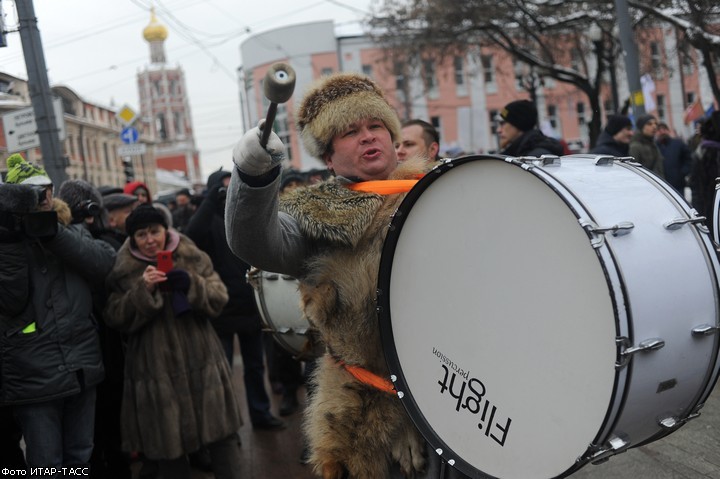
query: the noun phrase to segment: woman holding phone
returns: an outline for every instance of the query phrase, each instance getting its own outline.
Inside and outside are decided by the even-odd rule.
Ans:
[[[115,267],[106,281],[110,294],[105,313],[107,325],[128,334],[122,409],[122,444],[124,450],[142,452],[147,458],[158,460],[162,478],[184,479],[192,477],[186,455],[206,446],[210,452],[215,478],[240,478],[240,456],[237,432],[242,422],[232,383],[231,373],[218,338],[208,319],[218,315],[228,300],[226,288],[213,268],[209,257],[183,235],[168,227],[164,215],[150,205],[140,205],[126,219],[128,239],[119,251]]]

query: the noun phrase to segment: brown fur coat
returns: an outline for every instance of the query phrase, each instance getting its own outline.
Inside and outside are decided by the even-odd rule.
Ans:
[[[197,248],[191,240],[181,234],[179,243],[173,254],[175,268],[189,272],[191,284],[187,297],[194,311],[176,317],[170,304],[170,293],[150,292],[144,286],[142,275],[148,264],[132,255],[127,241],[118,253],[116,264],[107,281],[110,295],[103,317],[108,325],[128,334],[122,409],[122,448],[127,451],[141,451],[151,459],[173,459],[235,433],[242,423],[238,404],[234,393],[230,369],[218,338],[208,319],[218,315],[228,300],[226,288],[213,268],[209,257]]]
[[[296,218],[303,233],[320,245],[320,253],[312,258],[307,265],[308,274],[299,281],[304,312],[310,321],[319,331],[329,351],[322,359],[315,376],[316,392],[307,408],[304,426],[311,450],[311,462],[324,479],[341,479],[346,469],[351,479],[381,479],[389,476],[394,463],[398,463],[404,475],[411,477],[425,468],[424,443],[396,396],[359,382],[337,363],[336,359],[365,368],[384,378],[389,378],[389,371],[384,359],[376,312],[376,293],[380,256],[390,218],[403,199],[404,194],[384,196],[352,192],[334,180],[286,196],[281,208]],[[394,173],[393,178],[408,178],[428,165],[407,161]]]

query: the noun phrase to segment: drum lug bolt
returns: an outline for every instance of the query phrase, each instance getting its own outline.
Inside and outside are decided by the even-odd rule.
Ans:
[[[629,442],[619,437],[615,436],[606,441],[606,447],[598,448],[596,452],[592,453],[589,458],[589,462],[595,465],[605,462],[613,455],[623,452],[628,448]]]
[[[718,331],[719,327],[708,324],[703,324],[692,329],[692,336],[695,337],[704,336],[708,336],[714,334]]]
[[[686,224],[694,224],[701,231],[705,233],[709,233],[709,229],[702,223],[706,221],[706,216],[699,216],[692,218],[678,218],[665,223],[664,228],[670,231],[674,231],[679,229]]]
[[[628,235],[634,227],[634,223],[627,221],[620,222],[612,226],[601,227],[589,220],[581,218],[579,221],[580,225],[589,233],[593,235],[591,242],[592,246],[596,249],[604,245],[605,237],[605,233],[611,233],[614,237]]]
[[[638,352],[648,352],[660,349],[665,346],[665,341],[660,338],[652,338],[644,340],[637,346],[629,347],[631,343],[627,337],[620,337],[616,339],[616,343],[621,350],[620,353],[620,361],[616,363],[616,369],[621,369],[627,365],[631,356]]]
[[[664,429],[673,431],[677,429],[689,421],[696,418],[700,416],[700,412],[695,412],[697,413],[692,413],[685,418],[684,419],[680,419],[674,416],[671,416],[661,420],[657,423]]]

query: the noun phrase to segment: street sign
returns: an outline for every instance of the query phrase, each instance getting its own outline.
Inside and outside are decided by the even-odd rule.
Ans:
[[[125,105],[117,112],[116,116],[121,123],[126,126],[130,126],[134,122],[137,117],[137,115],[134,110],[127,105]]]
[[[40,138],[37,132],[37,127],[33,108],[29,107],[21,109],[2,115],[3,127],[6,139],[8,152],[13,153],[40,147]],[[62,142],[66,137],[66,133],[62,104],[61,98],[53,98],[53,109],[58,130],[59,138]]]
[[[132,127],[125,127],[121,132],[120,137],[123,143],[128,144],[136,144],[139,138],[139,134],[138,130]]]
[[[132,144],[122,145],[118,147],[117,154],[120,156],[138,156],[146,153],[146,143],[138,143]]]

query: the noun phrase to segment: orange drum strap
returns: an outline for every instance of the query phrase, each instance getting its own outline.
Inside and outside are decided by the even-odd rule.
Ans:
[[[381,195],[388,195],[408,192],[417,183],[418,179],[404,180],[382,180],[366,181],[357,183],[349,184],[348,188],[355,191],[380,194]]]
[[[366,369],[359,366],[349,365],[341,360],[337,360],[337,363],[342,367],[356,379],[360,382],[367,385],[384,392],[395,395],[396,391],[394,386],[390,380],[379,376]]]

